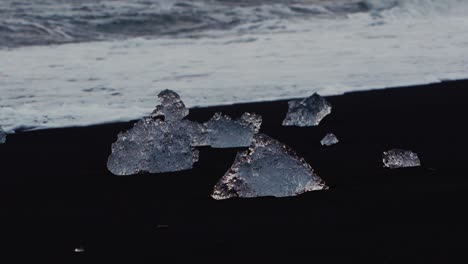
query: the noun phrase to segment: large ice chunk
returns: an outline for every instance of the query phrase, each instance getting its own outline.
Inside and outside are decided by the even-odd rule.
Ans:
[[[320,142],[323,147],[323,145],[328,146],[330,146],[338,143],[339,141],[337,137],[332,133],[328,133]]]
[[[192,147],[192,137],[186,132],[191,122],[166,122],[162,120],[146,117],[135,124],[133,128],[125,132],[120,133],[116,142],[112,146],[112,152],[108,160],[107,167],[114,175],[132,175],[140,172],[159,173],[186,170],[192,168],[194,163],[198,161],[198,151]]]
[[[155,109],[151,115],[152,118],[164,118],[165,121],[176,121],[181,120],[189,114],[189,110],[187,109],[177,93],[171,90],[163,90],[157,95],[161,103],[160,105],[157,105]]]
[[[286,116],[283,122],[283,126],[298,126],[302,127],[307,126],[317,126],[324,117],[331,113],[332,105],[322,97],[315,92],[313,95],[307,98],[302,99],[298,100],[293,100],[288,102],[289,108]]]
[[[6,134],[0,126],[0,144],[2,144],[6,142],[6,136],[7,136]]]
[[[209,121],[205,123],[208,140],[209,145],[214,148],[247,147],[251,145],[254,134],[255,134],[259,131],[262,120],[261,116],[255,114],[245,113],[238,120],[232,120],[229,116],[223,115],[220,113],[216,113]]]
[[[238,120],[233,120],[218,113],[206,123],[202,124],[184,119],[190,113],[181,100],[178,94],[170,90],[163,90],[158,96],[161,102],[149,117],[144,118],[138,122],[128,131],[120,133],[117,140],[112,146],[112,152],[108,159],[107,165],[109,170],[116,175],[132,175],[140,172],[161,173],[191,169],[194,163],[198,161],[198,151],[193,147],[200,146],[211,146],[216,148],[243,147],[250,145],[254,134],[258,132],[261,122],[261,117],[257,115],[246,113]]]
[[[236,197],[244,197],[246,198],[264,196],[271,196],[280,197],[293,196],[310,191],[326,189],[328,188],[322,179],[316,175],[310,165],[300,158],[287,146],[263,134],[256,134],[250,147],[247,151],[239,152],[232,166],[218,182],[215,186],[212,195],[213,198],[218,200]]]
[[[383,152],[383,159],[384,167],[393,168],[413,167],[420,166],[421,164],[417,154],[413,152],[408,150],[397,149],[393,149],[388,151]]]

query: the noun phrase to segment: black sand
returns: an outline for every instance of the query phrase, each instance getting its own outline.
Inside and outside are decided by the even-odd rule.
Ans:
[[[306,159],[331,188],[327,191],[310,192],[297,197],[283,198],[234,199],[222,201],[213,200],[209,195],[216,181],[227,171],[235,157],[236,149],[201,149],[200,160],[192,170],[177,173],[128,176],[114,176],[106,170],[106,160],[118,132],[132,126],[131,122],[79,128],[67,128],[19,133],[9,136],[6,145],[0,145],[0,178],[2,238],[7,244],[1,250],[13,254],[38,257],[72,257],[89,261],[97,257],[120,260],[127,256],[132,262],[143,257],[158,263],[162,256],[177,258],[197,256],[215,261],[238,259],[248,264],[253,258],[264,261],[291,257],[311,263],[398,263],[410,261],[414,263],[447,263],[467,251],[468,219],[465,213],[468,199],[468,174],[465,169],[468,162],[468,130],[465,125],[467,118],[468,80],[415,87],[353,93],[328,98],[333,106],[333,113],[324,119],[319,127],[301,128],[280,126],[288,107],[286,101],[258,103],[195,109],[191,109],[190,120],[206,121],[218,110],[237,117],[247,110],[263,115],[262,132],[287,144]],[[391,170],[382,167],[382,152],[391,148],[409,149],[418,153],[423,167]],[[341,141],[338,145],[323,148],[319,142],[327,132],[333,132]],[[85,252],[75,253],[73,249],[84,246]]]

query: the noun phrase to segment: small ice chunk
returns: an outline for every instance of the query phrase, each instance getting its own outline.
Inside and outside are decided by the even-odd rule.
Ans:
[[[322,97],[315,92],[313,95],[307,98],[297,100],[293,100],[288,102],[289,108],[286,116],[283,122],[283,126],[298,126],[302,127],[307,126],[317,126],[324,117],[331,113],[332,105]]]
[[[191,169],[194,163],[198,161],[198,151],[192,147],[192,138],[187,131],[191,121],[185,122],[166,122],[162,120],[146,117],[135,124],[133,128],[125,132],[119,134],[116,142],[112,144],[112,152],[108,160],[107,167],[114,175],[130,175],[142,172],[157,173],[178,171]]]
[[[393,168],[391,169],[396,168],[413,167],[420,166],[421,164],[417,154],[413,152],[408,150],[397,149],[393,149],[388,151],[383,152],[383,159],[384,167]]]
[[[6,142],[6,138],[7,136],[6,134],[0,126],[0,144],[2,144]]]
[[[84,247],[81,246],[76,248],[75,247],[74,252],[79,253],[83,253],[85,251]]]
[[[171,90],[162,90],[158,95],[161,104],[156,106],[156,108],[151,115],[152,118],[158,118],[163,117],[165,121],[176,121],[181,120],[189,114],[189,110],[185,106],[179,95],[175,92]]]
[[[310,191],[326,189],[328,188],[322,179],[316,175],[311,167],[304,159],[300,158],[287,146],[263,134],[256,134],[253,139],[253,143],[247,151],[239,152],[232,166],[218,182],[215,186],[212,195],[213,198],[218,200],[236,197],[242,197],[246,198],[264,196],[286,197],[298,195]]]
[[[229,116],[223,115],[220,113],[216,113],[209,121],[205,123],[208,138],[208,142],[211,147],[216,148],[246,147],[250,146],[254,135],[259,131],[262,120],[261,116],[255,114],[245,113],[238,120],[232,120]]]
[[[337,137],[332,133],[328,133],[320,142],[323,147],[323,145],[328,146],[330,146],[338,143],[339,141]]]

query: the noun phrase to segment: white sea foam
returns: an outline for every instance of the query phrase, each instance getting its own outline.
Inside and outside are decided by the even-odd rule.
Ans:
[[[229,31],[208,31],[200,38],[166,38],[152,39],[136,38],[118,41],[95,42],[49,46],[39,46],[0,50],[0,124],[9,132],[19,128],[44,128],[87,125],[99,123],[134,119],[149,114],[157,103],[156,94],[163,89],[172,89],[179,93],[189,107],[304,97],[316,92],[325,95],[339,94],[350,91],[437,82],[444,79],[460,79],[468,77],[468,17],[466,13],[468,5],[465,1],[449,0],[444,3],[433,0],[413,0],[378,13],[355,13],[339,18],[278,19],[265,21],[260,24],[243,24]]]

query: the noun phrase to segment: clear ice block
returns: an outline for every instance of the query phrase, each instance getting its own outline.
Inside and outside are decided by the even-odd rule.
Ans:
[[[109,157],[107,165],[109,170],[116,175],[129,175],[136,174],[140,172],[159,173],[186,170],[192,168],[194,163],[198,161],[198,151],[192,147],[192,139],[186,131],[186,123],[182,122],[167,122],[160,120],[147,117],[137,122],[133,128],[125,132],[120,133],[116,142],[112,144],[112,152]]]
[[[262,134],[256,134],[249,149],[238,153],[232,166],[218,182],[215,186],[211,196],[218,200],[239,197],[247,198],[265,196],[285,197],[298,195],[310,191],[327,189],[328,188],[320,177],[315,174],[312,168],[304,159],[300,158],[287,146],[274,139]]]
[[[330,146],[338,143],[339,141],[337,137],[332,133],[328,133],[320,142],[323,147],[323,145],[328,146]]]
[[[417,154],[409,150],[395,149],[394,149],[387,151],[383,152],[383,159],[384,167],[393,168],[416,167],[421,165],[421,163]]]
[[[309,126],[317,126],[324,117],[331,113],[331,104],[322,97],[315,92],[313,95],[307,98],[296,100],[289,101],[288,104],[289,106],[287,114],[283,122],[283,126],[298,126],[302,127]]]
[[[117,141],[112,146],[112,151],[107,163],[108,169],[115,175],[130,175],[142,172],[157,173],[178,171],[191,169],[194,163],[198,161],[198,151],[193,147],[200,146],[211,146],[215,148],[245,147],[250,145],[254,134],[258,132],[261,124],[261,117],[257,115],[246,113],[238,120],[233,120],[218,113],[206,123],[202,124],[184,119],[190,113],[181,100],[178,94],[170,90],[163,90],[158,96],[161,102],[149,117],[145,117],[134,125],[129,131],[119,133]]]

